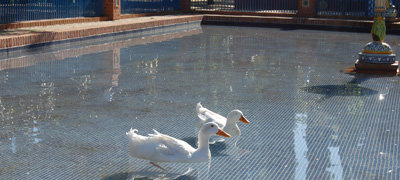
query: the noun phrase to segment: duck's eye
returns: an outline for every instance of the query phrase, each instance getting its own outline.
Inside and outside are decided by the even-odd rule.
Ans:
[[[214,125],[211,125],[211,127],[214,127]]]

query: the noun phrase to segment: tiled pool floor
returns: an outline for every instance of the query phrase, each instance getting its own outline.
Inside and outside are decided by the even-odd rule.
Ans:
[[[160,178],[183,179],[400,179],[400,121],[400,82],[398,77],[392,77],[344,74],[342,70],[354,65],[357,54],[367,42],[371,40],[370,34],[289,29],[191,25],[183,27],[174,26],[176,33],[168,29],[115,36],[23,50],[2,55],[0,73],[0,159],[0,179],[132,179],[140,177],[150,179]],[[211,145],[212,161],[208,163],[192,164],[162,163],[170,172],[164,172],[143,161],[130,157],[125,133],[132,127],[138,129],[140,134],[152,133],[152,129],[184,140],[195,146],[196,139],[195,128],[196,119],[195,106],[200,100],[205,107],[225,115],[232,109],[241,109],[251,124],[239,123],[243,135]],[[396,53],[400,53],[400,36],[388,35],[386,39]]]

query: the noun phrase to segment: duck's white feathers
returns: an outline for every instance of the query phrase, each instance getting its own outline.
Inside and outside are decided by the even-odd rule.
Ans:
[[[225,127],[227,120],[227,118],[206,108],[202,106],[200,102],[198,104],[197,102],[196,108],[197,114],[201,121],[198,125],[199,127],[203,124],[208,122],[212,122],[216,123],[219,127],[219,128],[223,129]]]
[[[128,137],[129,141],[130,151],[130,155],[134,157],[145,159],[152,161],[165,162],[184,162],[188,160],[192,155],[195,150],[194,148],[184,141],[180,140],[164,134],[162,134],[153,129],[154,134],[148,134],[148,136],[144,136],[136,134],[137,130],[133,129],[126,133]]]
[[[154,130],[155,134],[150,134],[148,135],[158,141],[158,143],[166,145],[167,146],[163,146],[166,147],[170,150],[173,150],[186,155],[186,156],[190,156],[195,150],[193,147],[186,142],[172,137],[164,134],[162,134],[153,129],[153,132]]]

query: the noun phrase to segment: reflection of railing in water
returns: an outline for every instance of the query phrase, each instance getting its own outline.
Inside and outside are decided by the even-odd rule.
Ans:
[[[63,77],[69,73],[82,73],[82,75],[77,75],[72,78],[73,82],[77,84],[78,98],[86,99],[90,88],[92,76],[79,71],[79,67],[76,67],[74,63],[81,60],[80,56],[99,53],[110,53],[104,57],[104,68],[110,72],[105,74],[110,84],[107,100],[112,102],[113,88],[118,86],[119,76],[121,74],[120,61],[120,49],[130,46],[142,45],[156,42],[160,42],[200,33],[202,32],[199,25],[195,28],[190,28],[183,31],[170,32],[168,28],[164,30],[141,31],[132,38],[121,38],[122,40],[112,42],[103,39],[106,43],[82,46],[86,42],[78,42],[77,47],[73,42],[67,45],[75,48],[67,49],[58,49],[54,51],[48,50],[47,52],[34,54],[34,49],[31,54],[31,49],[25,50],[29,52],[27,56],[21,56],[18,50],[9,52],[13,57],[0,60],[0,82],[2,85],[0,89],[2,93],[0,96],[0,125],[5,129],[0,133],[0,137],[9,140],[12,153],[17,153],[19,149],[26,145],[18,143],[21,139],[28,139],[30,143],[36,144],[42,141],[40,134],[42,130],[40,126],[42,121],[56,121],[58,117],[53,117],[53,112],[55,107],[56,95],[54,94],[57,84],[54,80]],[[39,96],[34,96],[28,99],[23,96],[12,97],[7,95],[7,91],[11,89],[15,89],[20,87],[7,87],[14,81],[21,78],[33,82],[37,82],[40,87]],[[22,122],[24,127],[22,131],[7,127],[12,127],[10,123],[16,122]],[[25,109],[24,114],[15,114],[22,111],[18,109]],[[67,69],[58,63],[67,64]],[[13,74],[18,74],[18,76],[9,76],[10,72]],[[51,49],[57,47],[57,44],[53,47],[43,47]],[[157,60],[155,62],[150,66],[157,66]],[[54,76],[49,77],[49,70]],[[112,36],[112,39],[118,39],[117,36]],[[60,44],[61,48],[67,44]],[[18,100],[19,104],[13,102]],[[172,29],[177,29],[177,27],[172,27]],[[123,37],[127,37],[126,33]],[[60,61],[68,59],[68,61]],[[63,67],[60,72],[60,67]]]
[[[155,79],[157,71],[158,63],[159,61],[157,57],[152,60],[144,61],[139,61],[136,66],[144,71],[144,74],[147,74],[151,79]]]
[[[176,38],[180,38],[182,37],[200,33],[202,32],[199,25],[199,29],[195,29],[187,31],[174,33],[164,34],[152,36],[146,36],[145,38],[139,37],[121,41],[117,41],[109,43],[97,45],[92,45],[76,48],[70,49],[66,49],[53,52],[38,54],[28,56],[16,57],[3,60],[0,60],[0,71],[7,69],[12,69],[25,67],[32,66],[38,63],[43,62],[61,60],[68,58],[78,57],[86,54],[90,54],[109,51],[113,50],[116,48],[123,48],[123,47],[140,45],[157,42],[160,42]]]
[[[41,142],[42,121],[57,121],[57,117],[53,117],[53,113],[55,106],[56,96],[54,92],[56,88],[56,84],[54,80],[58,78],[58,67],[57,63],[61,60],[70,59],[74,63],[75,59],[79,61],[81,56],[91,54],[103,52],[112,52],[109,56],[105,57],[106,65],[110,72],[105,74],[110,81],[110,86],[108,94],[109,101],[113,101],[113,87],[118,86],[119,73],[121,75],[119,49],[129,46],[141,45],[155,42],[159,42],[191,35],[201,33],[201,29],[195,29],[182,32],[164,34],[152,36],[139,37],[131,39],[96,45],[92,45],[68,49],[62,49],[57,51],[16,57],[0,60],[0,76],[2,95],[0,95],[0,123],[4,130],[0,133],[0,137],[9,140],[11,153],[18,153],[19,149],[27,145],[20,143],[22,139],[28,140],[29,144],[36,144]],[[11,97],[7,96],[6,88],[12,82],[21,78],[28,79],[37,77],[42,79],[34,79],[29,81],[38,81],[40,87],[39,96],[33,96],[29,98],[23,96]],[[91,76],[84,74],[72,79],[77,85],[79,98],[85,99],[90,88]],[[24,130],[19,130],[13,129],[11,123],[23,123]],[[72,65],[67,65],[68,69],[62,69],[62,71],[67,71],[71,73],[75,73],[75,69],[80,69]],[[55,72],[55,77],[48,77],[47,73],[42,73],[50,71]],[[14,74],[19,74],[18,77],[13,76],[9,77],[10,72],[7,70],[12,70]],[[29,70],[28,67],[38,65],[34,68]],[[21,109],[25,109],[24,113],[20,115]],[[157,60],[156,62],[150,66],[157,66]],[[71,62],[62,61],[63,64]],[[20,102],[14,105],[14,101]],[[40,73],[35,75],[30,73]],[[113,59],[110,63],[109,58]],[[10,89],[18,88],[17,86]],[[25,76],[33,76],[31,77],[23,77]]]

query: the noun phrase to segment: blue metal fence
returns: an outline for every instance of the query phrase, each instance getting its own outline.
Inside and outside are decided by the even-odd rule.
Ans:
[[[179,10],[180,6],[180,0],[121,0],[121,14],[127,14],[142,13],[161,12],[168,11]]]
[[[317,0],[316,4],[317,6],[317,14],[319,15],[334,16],[347,16],[366,17],[371,16],[369,12],[368,14],[369,6],[369,2],[367,2],[371,0]]]
[[[374,16],[374,12],[375,0],[317,0],[316,2],[317,8],[316,6],[317,15],[328,16],[344,16],[365,17],[372,17]],[[400,0],[390,0],[391,4],[392,2],[396,7],[397,11],[399,11],[400,9]]]
[[[14,22],[35,20],[50,19],[62,18],[83,17],[88,17],[103,16],[103,0],[1,0],[0,7],[0,24],[10,23]]]
[[[297,11],[298,0],[191,0],[191,9],[199,11],[227,11],[250,12],[256,12],[277,13],[296,13]]]
[[[397,13],[397,17],[400,17],[399,13],[400,11],[400,0],[392,0],[392,4],[395,5],[398,15]]]
[[[92,17],[103,16],[103,0],[0,0],[0,24],[4,24],[14,22],[36,20],[61,18],[84,17]],[[251,12],[284,13],[297,13],[298,0],[190,0],[190,9],[197,11],[228,11]],[[322,16],[338,16],[361,17],[373,17],[374,0],[316,0],[316,14]],[[121,14],[127,14],[171,11],[180,9],[180,0],[121,0]],[[400,0],[390,0],[396,7],[397,11],[400,11]]]

